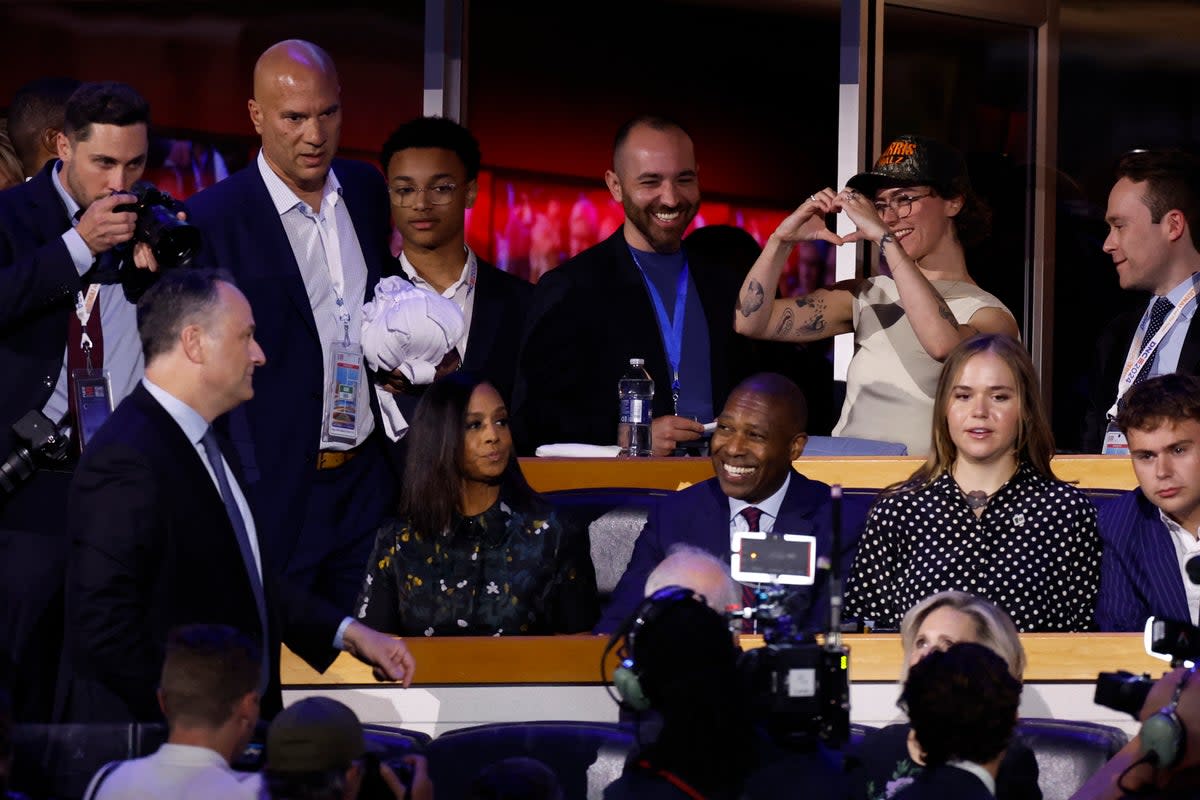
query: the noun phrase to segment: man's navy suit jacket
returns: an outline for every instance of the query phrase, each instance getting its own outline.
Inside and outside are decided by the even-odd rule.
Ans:
[[[1084,453],[1101,453],[1103,446],[1103,440],[1107,425],[1107,413],[1116,398],[1116,393],[1130,346],[1137,335],[1137,329],[1143,315],[1143,310],[1124,312],[1114,318],[1102,331],[1096,346],[1089,378],[1088,405],[1083,416],[1082,449]],[[1180,353],[1176,373],[1200,375],[1200,324],[1189,324]]]
[[[1147,617],[1158,616],[1187,622],[1191,619],[1174,542],[1160,516],[1160,512],[1138,488],[1100,506],[1098,521],[1103,547],[1100,585],[1096,610],[1097,625],[1100,631],[1143,631]]]
[[[319,336],[304,280],[281,220],[255,162],[191,198],[187,205],[189,218],[204,234],[196,265],[228,269],[250,303],[256,324],[256,337],[266,356],[266,364],[254,371],[255,398],[231,411],[220,424],[233,442],[249,485],[260,530],[282,564],[288,561],[303,520],[310,483],[314,474],[321,433],[326,345]],[[382,176],[376,168],[361,162],[335,160],[333,164],[367,267],[366,292],[360,303],[372,296],[388,254],[389,202]]]
[[[181,428],[143,386],[139,385],[89,442],[73,478],[67,507],[72,546],[68,561],[65,670],[59,694],[59,719],[69,722],[160,720],[156,694],[169,630],[174,626],[192,623],[226,623],[263,642],[256,603],[237,538],[217,488],[198,453]],[[332,644],[343,615],[305,593],[291,590],[267,567],[266,544],[259,538],[269,629],[265,638],[272,668],[262,710],[267,718],[280,708],[279,647],[281,639],[317,669],[325,669],[337,655]],[[236,460],[225,454],[237,477]]]
[[[616,632],[643,600],[646,577],[667,555],[671,545],[685,543],[705,550],[728,563],[730,556],[729,502],[716,477],[662,498],[652,510],[636,542],[630,562],[614,590],[612,599],[595,628],[598,633]],[[818,558],[831,554],[833,526],[830,486],[810,479],[793,470],[790,483],[773,530],[779,533],[811,534],[817,536]],[[843,526],[839,563],[842,577],[852,561],[866,507],[862,497],[845,500],[842,517],[849,525]],[[828,615],[829,585],[819,576],[813,587],[793,587],[810,602],[807,618],[799,621],[808,630],[824,630]]]

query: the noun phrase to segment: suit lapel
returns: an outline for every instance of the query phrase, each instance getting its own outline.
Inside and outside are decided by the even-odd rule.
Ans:
[[[697,522],[708,521],[708,524],[695,524],[697,534],[711,537],[707,547],[701,542],[696,544],[714,553],[723,553],[727,563],[731,554],[730,506],[728,498],[721,489],[718,479],[712,478],[705,482],[707,503],[698,504],[693,513]],[[682,540],[687,541],[689,536],[685,530]]]
[[[476,279],[476,291],[471,324],[469,331],[467,352],[463,355],[463,368],[472,371],[479,371],[487,365],[493,345],[496,341],[503,314],[502,302],[490,302],[496,290],[494,283],[495,276],[491,272],[491,267],[479,261]],[[481,302],[482,297],[490,300]]]
[[[383,252],[379,241],[371,241],[369,237],[375,233],[374,226],[369,223],[368,216],[373,199],[365,186],[357,181],[349,169],[344,169],[336,174],[342,187],[343,199],[352,221],[367,271],[367,276],[363,301],[369,300],[373,295],[375,287],[381,277]],[[373,202],[386,202],[385,198],[379,197]],[[332,169],[337,169],[339,162],[335,161]]]
[[[1187,622],[1191,618],[1176,552],[1176,547],[1171,534],[1160,518],[1158,509],[1142,496],[1138,504],[1140,515],[1138,541],[1141,551],[1141,559],[1150,585],[1146,587],[1153,596],[1151,605],[1169,609],[1170,616]]]
[[[53,185],[52,181],[56,180],[54,169],[55,161],[50,161],[44,169],[29,182],[30,212],[39,229],[40,237],[43,241],[48,241],[61,235],[71,225],[66,208]]]
[[[247,209],[241,224],[254,227],[248,231],[248,241],[252,242],[260,238],[267,239],[260,251],[270,254],[275,263],[262,266],[255,271],[270,281],[277,281],[282,291],[314,337],[320,339],[300,268],[278,212],[256,164],[252,163],[245,171],[253,187],[252,191],[245,193]],[[273,220],[268,225],[255,226],[253,220]],[[253,258],[252,254],[242,253],[243,257]]]
[[[790,483],[775,524],[775,529],[781,533],[813,534],[817,532],[817,523],[813,518],[818,499],[802,475],[792,470]]]
[[[1200,315],[1194,315],[1184,340],[1177,367],[1178,372],[1189,374],[1200,374],[1200,323],[1197,319]]]

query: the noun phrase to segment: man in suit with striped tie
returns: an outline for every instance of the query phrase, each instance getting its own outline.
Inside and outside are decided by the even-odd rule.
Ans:
[[[1197,623],[1200,612],[1200,586],[1187,577],[1193,573],[1200,579],[1200,559],[1189,569],[1189,563],[1200,551],[1200,377],[1175,373],[1148,379],[1130,389],[1115,422],[1126,436],[1139,487],[1100,507],[1099,524],[1103,545],[1101,581],[1095,618],[1101,631],[1141,631],[1150,615]]]
[[[324,670],[342,648],[376,667],[377,677],[410,682],[415,663],[403,642],[350,619],[328,603],[277,577],[258,531],[231,448],[214,433],[213,420],[254,396],[253,374],[267,360],[255,337],[255,321],[248,301],[224,272],[178,269],[165,274],[138,304],[138,327],[145,358],[145,377],[102,426],[84,452],[70,486],[67,517],[72,544],[68,561],[66,647],[56,717],[69,722],[161,720],[155,689],[169,631],[178,625],[200,623],[226,624],[247,633],[264,647],[259,688],[264,719],[281,709],[279,662],[281,640],[316,669]]]
[[[729,563],[734,532],[757,531],[816,535],[818,559],[830,556],[832,537],[832,508],[829,485],[805,477],[791,465],[802,453],[806,439],[807,409],[803,393],[792,381],[777,373],[759,373],[744,380],[733,390],[718,417],[710,448],[715,477],[664,498],[650,513],[646,525],[640,533],[631,558],[596,629],[603,633],[612,633],[642,601],[647,577],[677,542],[687,542]],[[813,586],[799,587],[797,594],[808,599],[807,624],[814,626],[824,622],[828,606],[828,589],[819,582]],[[843,537],[840,564],[850,564],[858,530],[847,530]],[[845,515],[847,520],[862,520],[864,511]]]

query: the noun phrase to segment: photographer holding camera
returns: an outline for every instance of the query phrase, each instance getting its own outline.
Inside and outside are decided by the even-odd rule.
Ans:
[[[362,725],[353,711],[342,703],[327,697],[313,696],[298,701],[276,716],[268,729],[263,780],[266,791],[262,796],[271,800],[388,800],[389,794],[397,800],[433,800],[433,786],[429,779],[425,757],[412,753],[385,762],[364,736]]]
[[[1165,674],[1152,684],[1137,716],[1143,722],[1140,731],[1072,796],[1072,800],[1116,800],[1127,797],[1151,798],[1158,800],[1194,798],[1200,795],[1200,682],[1193,668],[1179,667]],[[1101,702],[1098,690],[1096,702]]]
[[[148,150],[149,106],[133,87],[108,81],[81,84],[66,104],[64,129],[57,138],[58,157],[25,183],[0,193],[0,372],[6,376],[6,389],[0,396],[0,528],[8,567],[0,577],[0,605],[14,610],[0,634],[0,656],[22,664],[14,695],[23,699],[17,718],[44,718],[57,657],[56,632],[36,628],[54,615],[63,571],[66,496],[80,429],[95,429],[142,376],[143,362],[132,299],[152,280],[159,265],[149,244],[132,245],[139,215],[118,208],[137,199],[129,192],[145,168]],[[45,642],[45,653],[30,653],[25,646],[32,641]],[[83,398],[84,426],[74,416],[78,398]]]
[[[623,661],[613,679],[623,707],[639,712],[652,711],[661,717],[661,728],[654,740],[641,745],[627,760],[622,776],[605,788],[604,800],[631,798],[748,798],[789,796],[804,785],[807,797],[846,797],[847,788],[839,757],[813,740],[807,746],[783,747],[768,731],[770,720],[761,720],[759,686],[746,669],[745,656],[735,643],[728,620],[709,606],[704,597],[682,586],[667,586],[648,596],[610,639],[610,648],[621,640]]]

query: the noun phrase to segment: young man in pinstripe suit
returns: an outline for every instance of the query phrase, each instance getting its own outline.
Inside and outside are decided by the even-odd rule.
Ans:
[[[1096,614],[1098,627],[1104,631],[1141,631],[1149,615],[1196,623],[1200,622],[1200,586],[1191,580],[1188,573],[1200,577],[1200,377],[1174,373],[1146,380],[1130,389],[1116,422],[1126,437],[1139,487],[1102,506],[1098,517],[1103,546],[1102,573]]]

